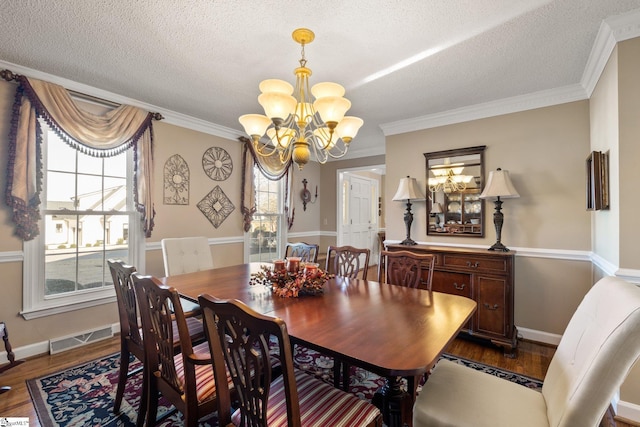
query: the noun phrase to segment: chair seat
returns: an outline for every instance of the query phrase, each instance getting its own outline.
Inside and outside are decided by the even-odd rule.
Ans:
[[[369,403],[354,396],[337,389],[301,371],[295,370],[295,376],[299,399],[301,418],[301,425],[305,427],[323,427],[330,426],[334,427],[361,426],[371,424],[379,415],[379,410]],[[283,378],[281,376],[272,382],[268,401],[267,424],[271,427],[287,427],[286,401]],[[232,416],[232,422],[236,425],[240,425],[241,417],[239,408]]]
[[[447,360],[441,360],[434,369],[417,398],[414,408],[414,426],[445,427],[510,427],[516,425],[520,427],[548,427],[547,408],[542,393],[497,377],[469,368]]]

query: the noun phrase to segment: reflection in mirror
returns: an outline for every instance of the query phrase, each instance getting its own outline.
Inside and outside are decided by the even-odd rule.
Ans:
[[[426,193],[428,197],[427,204],[427,235],[481,237],[484,233],[484,201],[479,197],[484,184],[484,153],[486,146],[472,147],[428,153],[424,153],[426,159],[427,181]]]

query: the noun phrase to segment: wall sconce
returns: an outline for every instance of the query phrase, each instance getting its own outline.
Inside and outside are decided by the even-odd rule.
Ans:
[[[403,245],[416,245],[417,243],[410,238],[410,230],[413,219],[413,215],[411,211],[411,200],[424,200],[425,197],[418,185],[415,178],[411,178],[408,176],[405,178],[401,178],[397,191],[392,200],[395,201],[406,201],[406,211],[404,215],[404,219],[406,230],[406,239],[400,243]]]
[[[501,243],[501,231],[503,223],[503,215],[501,211],[502,202],[501,198],[518,198],[520,196],[511,181],[508,171],[499,168],[495,171],[491,171],[488,180],[487,184],[479,197],[483,199],[495,199],[494,225],[495,225],[497,241],[488,250],[506,252],[510,250]]]
[[[308,182],[306,178],[302,180],[304,187],[304,188],[301,192],[301,197],[303,204],[303,210],[306,211],[307,202],[308,203],[314,203],[317,201],[318,195],[318,186],[316,185],[315,191],[315,195],[312,202],[312,197],[310,192],[307,188],[307,186]]]

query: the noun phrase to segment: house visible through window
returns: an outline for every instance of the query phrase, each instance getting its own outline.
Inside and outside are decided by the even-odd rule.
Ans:
[[[257,167],[254,167],[256,212],[253,216],[250,230],[247,234],[249,251],[249,261],[253,262],[260,261],[269,262],[280,257],[282,246],[284,217],[282,203],[282,180],[278,181],[272,181],[263,176]]]
[[[110,258],[116,258],[132,264],[137,260],[135,247],[139,244],[129,230],[136,227],[139,214],[135,211],[131,194],[132,176],[132,158],[131,149],[113,157],[92,157],[68,145],[50,130],[43,138],[43,179],[40,236],[30,242],[25,242],[25,271],[33,271],[24,285],[30,287],[25,303],[24,311],[28,313],[48,308],[99,300],[114,295],[113,284],[106,260]]]

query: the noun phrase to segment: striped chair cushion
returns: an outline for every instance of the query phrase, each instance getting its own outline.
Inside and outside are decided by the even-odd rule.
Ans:
[[[196,317],[189,317],[185,319],[189,330],[190,336],[193,341],[203,340],[205,338],[204,333],[202,320]],[[174,343],[179,343],[179,337],[177,327],[174,321]]]
[[[198,403],[203,402],[209,399],[215,398],[216,388],[215,384],[213,368],[211,364],[207,364],[203,365],[195,365],[196,387],[196,392]],[[182,354],[177,354],[174,358],[175,365],[177,374],[183,385],[184,383],[184,367]],[[208,342],[205,342],[193,347],[193,351],[197,356],[205,358],[210,356]],[[231,377],[227,374],[227,379],[230,389],[233,389],[233,383]]]
[[[381,414],[378,409],[366,401],[362,400],[351,394],[346,393],[303,372],[296,370],[295,375],[299,398],[301,418],[301,425],[307,427],[323,427],[330,426],[334,427],[361,426],[369,424]],[[270,427],[287,427],[286,401],[284,383],[281,376],[272,383],[268,402],[267,423]],[[232,422],[236,425],[240,425],[241,417],[239,408],[232,416]]]

